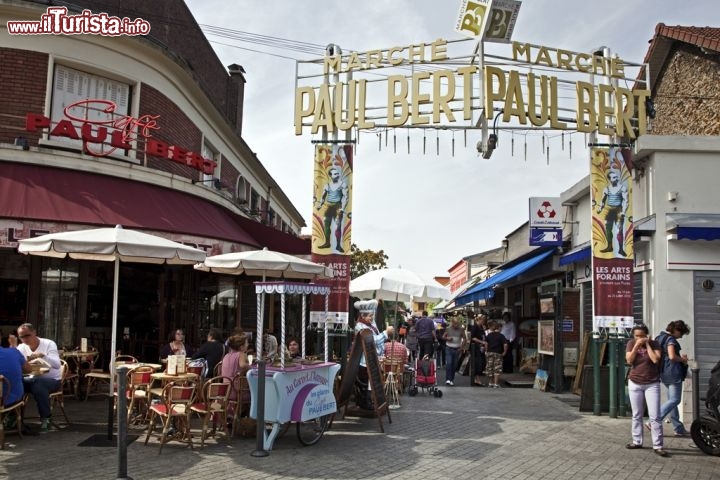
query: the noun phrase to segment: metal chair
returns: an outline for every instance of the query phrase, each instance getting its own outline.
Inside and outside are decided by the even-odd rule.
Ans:
[[[192,382],[181,383],[171,382],[164,386],[159,403],[150,405],[150,416],[148,429],[145,441],[146,446],[154,429],[156,416],[161,418],[163,428],[160,437],[160,448],[158,454],[160,454],[165,443],[175,440],[188,444],[193,450],[192,436],[190,425],[190,418],[192,413],[191,406],[195,401],[196,391],[196,384]],[[171,437],[168,433],[173,422],[177,431]]]
[[[2,375],[0,375],[0,450],[4,449],[5,440],[5,420],[8,413],[14,412],[16,416],[16,426],[18,435],[22,438],[22,418],[23,408],[25,403],[23,399],[10,405],[6,405],[6,401],[11,389],[11,384],[9,379]]]
[[[192,405],[190,409],[201,417],[202,421],[201,447],[203,447],[207,434],[208,423],[212,420],[212,434],[214,435],[219,422],[227,440],[230,441],[230,436],[228,432],[228,411],[229,399],[232,388],[232,379],[221,376],[217,376],[207,380],[203,386],[202,390],[201,401]]]

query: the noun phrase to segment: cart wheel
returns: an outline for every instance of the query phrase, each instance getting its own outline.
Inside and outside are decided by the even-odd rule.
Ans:
[[[408,392],[409,396],[413,397],[417,395],[418,393],[418,388],[416,387],[411,387]]]
[[[691,435],[694,442],[704,453],[711,455],[720,456],[720,422],[714,418],[706,415],[692,422],[691,427]]]
[[[436,389],[433,393],[433,395],[437,398],[441,398],[442,396],[442,391],[438,389]]]
[[[329,414],[310,420],[303,422],[297,422],[297,436],[300,443],[306,446],[310,446],[316,444],[322,437],[324,433],[328,428],[330,421],[331,414]]]

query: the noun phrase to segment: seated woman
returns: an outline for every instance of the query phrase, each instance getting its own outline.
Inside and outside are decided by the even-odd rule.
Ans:
[[[168,343],[163,346],[160,351],[160,359],[165,360],[170,355],[186,355],[186,357],[190,357],[192,355],[193,351],[190,345],[185,344],[185,335],[183,329],[174,329],[169,336]]]
[[[250,366],[247,355],[247,350],[248,344],[246,335],[241,333],[235,334],[229,337],[227,343],[230,350],[222,359],[221,370],[221,375],[233,379],[237,374],[244,375],[249,370]],[[229,399],[232,404],[236,403],[238,399],[238,393],[235,389],[239,386],[237,384],[231,391]],[[241,402],[246,403],[250,401],[250,395],[249,391],[244,391]],[[228,413],[233,414],[233,412]]]
[[[296,360],[300,360],[302,357],[302,355],[298,341],[294,338],[291,338],[288,343],[287,347],[288,355],[291,359]]]

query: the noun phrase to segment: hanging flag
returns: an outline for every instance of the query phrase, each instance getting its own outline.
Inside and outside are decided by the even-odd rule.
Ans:
[[[591,151],[591,208],[592,244],[593,328],[630,328],[634,325],[633,310],[633,267],[634,263],[632,209],[632,179],[630,169],[630,150],[596,148]]]

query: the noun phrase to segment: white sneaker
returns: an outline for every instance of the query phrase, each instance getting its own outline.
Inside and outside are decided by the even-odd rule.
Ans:
[[[446,385],[450,385],[453,383],[449,380],[446,380]]]
[[[452,381],[447,381],[446,383],[450,385],[450,386],[454,386],[454,382]]]

